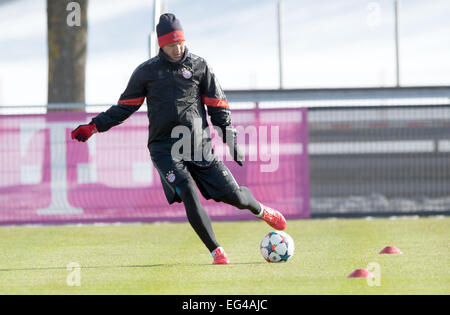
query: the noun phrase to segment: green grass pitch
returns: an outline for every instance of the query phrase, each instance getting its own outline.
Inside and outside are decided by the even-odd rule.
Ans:
[[[231,258],[232,265],[213,266],[210,254],[187,223],[138,224],[130,225],[31,227],[0,227],[0,294],[199,294],[239,295],[254,294],[284,295],[301,294],[450,294],[450,218],[422,218],[416,219],[289,220],[286,231],[295,241],[296,248],[294,256],[286,263],[271,264],[264,261],[259,250],[259,244],[264,235],[271,230],[265,223],[258,221],[232,222],[213,222],[216,236]],[[379,267],[377,282],[369,282],[365,279],[347,279],[348,275],[355,269],[365,268],[371,263]],[[388,245],[394,245],[403,251],[403,255],[378,255],[379,250]],[[76,263],[79,269],[66,269],[70,263]]]

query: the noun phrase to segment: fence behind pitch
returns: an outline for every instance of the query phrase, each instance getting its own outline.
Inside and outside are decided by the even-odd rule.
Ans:
[[[449,213],[450,209],[450,106],[396,106],[312,108],[308,110],[309,131],[309,148],[311,187],[311,214],[316,217],[335,215],[340,216],[362,215],[431,214]]]
[[[246,166],[241,168],[231,161],[225,161],[240,184],[248,186],[261,201],[283,210],[289,218],[340,216],[361,216],[413,214],[450,214],[450,105],[342,107],[276,108],[283,105],[274,101],[264,108],[247,104],[248,109],[234,110],[232,115],[234,123],[242,128],[246,136]],[[48,113],[50,114],[0,115],[0,224],[135,221],[176,221],[185,220],[183,205],[168,206],[163,195],[158,174],[152,167],[147,148],[147,119],[145,113],[137,113],[122,125],[104,134],[97,135],[84,144],[70,140],[70,130],[80,123],[89,121],[93,114],[73,113]],[[214,219],[231,220],[249,219],[252,215],[213,201],[203,201],[207,210]],[[224,159],[224,147],[216,140],[216,153]],[[253,127],[256,133],[256,142],[251,140]]]

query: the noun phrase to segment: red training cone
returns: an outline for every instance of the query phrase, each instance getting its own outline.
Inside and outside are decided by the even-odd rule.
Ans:
[[[366,269],[357,269],[349,275],[348,278],[374,278],[375,276]]]
[[[388,246],[386,247],[378,253],[381,254],[404,254],[399,249],[394,246]]]

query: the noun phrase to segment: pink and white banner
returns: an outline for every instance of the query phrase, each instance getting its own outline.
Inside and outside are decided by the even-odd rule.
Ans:
[[[153,167],[147,147],[148,123],[146,113],[139,112],[130,117],[126,122],[105,133],[94,135],[86,144],[71,140],[70,132],[77,126],[90,121],[94,114],[76,113],[50,113],[42,115],[0,115],[0,224],[44,224],[106,222],[185,221],[185,214],[183,204],[168,205],[163,191],[158,173]],[[309,173],[307,147],[307,130],[306,109],[288,109],[284,110],[249,110],[233,112],[233,122],[245,136],[246,159],[244,168],[229,160],[220,141],[215,141],[216,152],[230,169],[239,184],[249,187],[259,201],[280,210],[289,218],[309,218]],[[253,219],[251,214],[225,204],[201,199],[212,220],[230,220]]]

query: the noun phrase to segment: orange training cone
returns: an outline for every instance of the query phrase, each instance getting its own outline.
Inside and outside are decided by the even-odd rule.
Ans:
[[[381,254],[402,254],[402,251],[397,248],[394,246],[388,246],[386,247],[378,253]]]
[[[357,269],[349,275],[348,278],[374,278],[375,276],[366,269]]]

